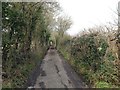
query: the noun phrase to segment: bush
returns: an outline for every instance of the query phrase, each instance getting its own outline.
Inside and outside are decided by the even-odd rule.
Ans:
[[[62,48],[60,51],[65,53],[61,53],[66,57],[67,60],[68,58],[70,59],[69,61],[71,65],[72,65],[76,72],[77,72],[83,75],[83,77],[86,81],[86,83],[88,83],[94,87],[103,88],[107,88],[111,87],[118,86],[120,82],[119,81],[117,74],[117,69],[113,62],[116,58],[115,57],[110,51],[106,51],[109,47],[107,42],[103,37],[99,36],[96,38],[97,37],[93,35],[95,34],[88,34],[76,38],[71,41],[72,43],[69,44],[70,47],[64,45],[60,47],[65,49],[63,50]]]
[[[109,83],[102,81],[98,82],[96,82],[95,85],[96,88],[110,88],[112,86],[110,85],[109,84]]]

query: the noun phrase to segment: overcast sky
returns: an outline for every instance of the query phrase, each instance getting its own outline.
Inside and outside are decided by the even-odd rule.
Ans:
[[[113,22],[114,19],[117,18],[116,14],[115,15],[114,10],[116,13],[118,4],[118,3],[120,0],[59,0],[60,4],[62,7],[65,13],[69,16],[71,16],[73,23],[72,27],[68,30],[68,32],[70,35],[74,35],[81,31],[85,28],[94,27],[96,25],[103,25],[108,23],[109,22]]]

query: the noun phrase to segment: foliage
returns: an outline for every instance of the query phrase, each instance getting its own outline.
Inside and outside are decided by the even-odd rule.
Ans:
[[[60,8],[58,3],[56,2],[51,3],[39,2],[34,3],[36,2],[31,3],[27,2],[16,2],[18,3],[10,2],[2,2],[2,26],[3,27],[2,32],[2,48],[3,56],[2,54],[3,66],[3,72],[5,73],[3,76],[3,87],[24,87],[24,83],[25,84],[29,74],[34,69],[36,65],[43,57],[48,47],[48,44],[50,36],[50,31],[52,23],[55,22],[54,17],[56,13],[58,13]],[[48,18],[48,16],[52,16]],[[39,56],[38,54],[39,52]]]
[[[115,56],[110,50],[111,50],[108,43],[106,37],[106,39],[102,33],[102,37],[100,34],[96,35],[97,34],[93,32],[91,33],[85,34],[78,37],[75,37],[69,40],[72,42],[66,45],[65,44],[61,46],[60,51],[63,55],[73,67],[75,70],[77,72],[83,75],[83,77],[88,85],[93,86],[91,87],[103,88],[107,88],[118,87],[120,83],[119,80],[118,72],[118,68],[116,68],[116,64],[114,64],[114,61],[116,61],[116,57]],[[65,39],[62,41],[64,42],[67,40]]]
[[[110,88],[111,86],[106,82],[96,82],[96,88]]]

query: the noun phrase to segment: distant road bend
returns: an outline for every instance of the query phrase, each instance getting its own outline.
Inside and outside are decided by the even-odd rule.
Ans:
[[[44,58],[40,67],[40,74],[37,78],[35,85],[32,87],[37,88],[86,88],[86,86],[82,81],[80,78],[71,67],[68,63],[65,63],[67,62],[60,57],[62,56],[59,56],[58,52],[54,49],[49,49],[45,57]]]

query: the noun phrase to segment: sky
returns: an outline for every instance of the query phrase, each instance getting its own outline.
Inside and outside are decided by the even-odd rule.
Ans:
[[[75,35],[79,33],[79,32],[84,30],[84,28],[91,28],[97,25],[97,26],[101,25],[105,25],[109,23],[110,22],[112,23],[117,17],[118,16],[114,13],[118,11],[117,10],[118,3],[120,0],[58,0],[66,15],[70,16],[72,20],[73,24],[69,30],[67,32],[71,35]]]

